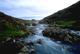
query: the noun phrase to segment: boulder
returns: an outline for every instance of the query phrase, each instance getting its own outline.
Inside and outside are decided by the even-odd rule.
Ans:
[[[70,32],[69,30],[65,29],[58,28],[56,27],[57,28],[53,27],[49,27],[47,28],[42,32],[44,37],[45,36],[46,36],[52,39],[59,40],[57,41],[67,42],[72,44],[73,43],[79,43],[80,39],[80,37],[71,33]]]

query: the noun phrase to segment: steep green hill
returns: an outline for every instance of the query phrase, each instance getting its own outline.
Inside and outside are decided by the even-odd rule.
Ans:
[[[54,24],[54,21],[56,25],[59,26],[64,27],[68,27],[75,26],[75,28],[80,28],[80,23],[79,25],[80,17],[80,1],[78,1],[78,2],[66,8],[55,13],[51,15],[46,17],[42,20],[39,22],[43,23]],[[78,22],[77,23],[77,21],[78,21]]]
[[[25,20],[19,19],[5,14],[1,12],[0,13],[0,40],[4,38],[11,37],[12,38],[17,37],[21,37],[27,35],[29,35],[30,32],[29,31],[26,27],[27,23],[27,21]]]

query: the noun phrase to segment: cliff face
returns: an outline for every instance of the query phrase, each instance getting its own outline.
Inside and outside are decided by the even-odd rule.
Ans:
[[[80,18],[80,1],[74,4],[69,7],[59,11],[51,15],[44,18],[41,22],[45,22],[48,23],[46,22],[50,23],[54,21],[55,20],[66,20],[64,19],[69,20],[79,20]]]

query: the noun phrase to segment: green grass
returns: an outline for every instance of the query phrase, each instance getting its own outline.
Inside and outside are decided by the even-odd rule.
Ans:
[[[0,33],[0,37],[15,37],[20,36],[25,34],[25,32],[21,31],[5,31]]]
[[[3,31],[5,32],[1,32],[0,35],[0,42],[6,40],[8,38],[12,38],[21,37],[25,37],[24,33],[25,35],[26,33],[22,31]]]
[[[61,21],[56,21],[56,26],[63,27],[63,28],[66,27],[70,27],[74,25],[72,24],[76,22],[75,21],[71,21],[65,20],[63,21],[59,20]]]
[[[3,26],[3,31],[0,31],[0,41],[5,39],[9,37],[13,38],[18,37],[24,37],[24,35],[27,35],[28,31],[25,31],[21,29],[21,26],[17,27],[17,26],[11,23],[1,23],[2,28]]]

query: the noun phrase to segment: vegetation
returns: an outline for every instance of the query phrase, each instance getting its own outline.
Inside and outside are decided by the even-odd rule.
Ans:
[[[9,36],[10,38],[23,37],[29,35],[31,33],[29,29],[26,28],[26,25],[28,25],[27,21],[25,20],[20,19],[13,17],[7,15],[1,12],[0,13],[0,39],[1,41],[7,39]]]
[[[53,26],[54,20],[56,24],[57,22],[57,26],[64,27],[71,27],[78,28],[77,31],[79,29],[80,31],[79,27],[80,29],[80,23],[78,23],[80,20],[80,6],[79,8],[80,4],[80,1],[78,1],[78,2],[68,7],[57,12],[46,17],[42,20],[39,22],[44,23],[51,24],[51,22]],[[78,22],[77,23],[77,21],[78,21]],[[75,24],[75,25],[74,26],[74,24]]]
[[[49,26],[54,26],[64,28],[69,28],[73,26],[73,24],[77,21],[68,20],[70,21],[66,20],[56,20],[56,21],[49,24]]]
[[[41,23],[45,23],[49,25],[50,26],[43,31],[43,35],[51,38],[52,39],[59,40],[63,42],[64,41],[66,41],[72,43],[80,43],[80,36],[79,32],[77,33],[76,31],[80,31],[80,6],[79,8],[80,5],[80,1],[76,3],[71,6],[68,7],[53,14],[44,18],[44,19],[39,22]],[[72,29],[74,32],[71,32]],[[63,29],[66,28],[68,29]],[[78,34],[78,35],[77,36],[77,34]]]

